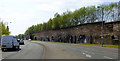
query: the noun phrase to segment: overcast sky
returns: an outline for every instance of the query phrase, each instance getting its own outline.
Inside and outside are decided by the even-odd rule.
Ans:
[[[29,27],[33,25],[39,24],[45,22],[46,22],[51,18],[53,18],[55,13],[58,12],[60,14],[67,10],[69,10],[73,11],[82,7],[87,6],[96,5],[107,4],[111,2],[117,2],[120,0],[0,0],[0,17],[4,23],[7,22],[13,22],[8,24],[10,29],[11,35],[13,35],[24,34],[24,33],[28,28]]]

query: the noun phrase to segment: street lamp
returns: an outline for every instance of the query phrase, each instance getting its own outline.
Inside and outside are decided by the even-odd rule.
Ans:
[[[13,23],[11,22],[6,22],[7,27],[9,23]]]
[[[101,8],[102,12],[102,26],[101,37],[101,47],[103,47],[103,21],[104,11],[103,13],[104,8],[100,6],[96,7],[99,8]]]
[[[8,23],[12,23],[13,22],[6,22],[7,28],[9,32],[9,30]]]

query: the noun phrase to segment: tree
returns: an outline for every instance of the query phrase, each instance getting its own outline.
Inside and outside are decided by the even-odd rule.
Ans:
[[[57,13],[54,14],[54,18],[50,18],[48,21],[48,22],[41,24],[34,25],[28,28],[25,33],[27,35],[32,35],[37,32],[40,32],[46,30],[51,30],[65,28],[78,25],[86,23],[91,23],[99,21],[101,21],[102,13],[102,9],[98,8],[97,8],[94,6],[90,6],[88,7],[83,7],[74,11],[75,12],[72,12],[68,10],[62,13],[61,15]],[[119,20],[120,12],[119,13],[120,2],[118,3],[113,3],[106,5],[102,4],[104,5],[101,5],[99,6],[103,8],[104,16],[104,21],[108,22],[111,21]],[[3,32],[5,29],[4,25],[3,27],[3,29],[4,27]]]
[[[0,22],[0,38],[2,34],[2,22]]]
[[[10,34],[8,26],[6,28],[5,26],[2,21],[1,23],[0,21],[0,23],[1,27],[0,25],[1,29],[1,35],[9,35]]]
[[[95,6],[90,6],[92,7],[87,7],[86,12],[87,19],[86,17],[87,23],[91,23],[95,22],[97,18],[96,13],[97,10],[96,10]]]
[[[23,35],[24,37],[24,34],[19,34],[15,36],[17,36],[17,39],[24,39]]]
[[[52,23],[52,29],[59,29],[60,27],[58,20],[58,16],[57,18],[53,18]]]
[[[49,19],[47,26],[48,31],[49,30],[52,29],[52,19]]]

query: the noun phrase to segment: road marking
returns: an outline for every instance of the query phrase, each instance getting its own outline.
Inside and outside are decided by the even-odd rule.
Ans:
[[[84,52],[90,53],[94,55],[95,55],[95,53],[87,51]]]
[[[85,56],[90,58],[92,56],[88,54],[85,54],[87,55]]]
[[[87,55],[85,56],[91,58],[91,55],[84,53],[83,54]]]
[[[112,59],[112,58],[105,56],[104,57],[108,59]]]
[[[84,52],[83,54],[85,54]]]

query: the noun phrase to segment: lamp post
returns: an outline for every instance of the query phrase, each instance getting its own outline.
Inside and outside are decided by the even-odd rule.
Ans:
[[[103,47],[103,21],[104,11],[103,13],[104,8],[99,6],[96,8],[101,8],[102,12],[102,26],[101,37],[101,47]]]
[[[9,31],[9,27],[8,24],[13,22],[5,22],[5,23],[7,26],[8,31]]]
[[[7,27],[9,32],[9,30],[8,23],[13,23],[11,22],[7,22]]]

